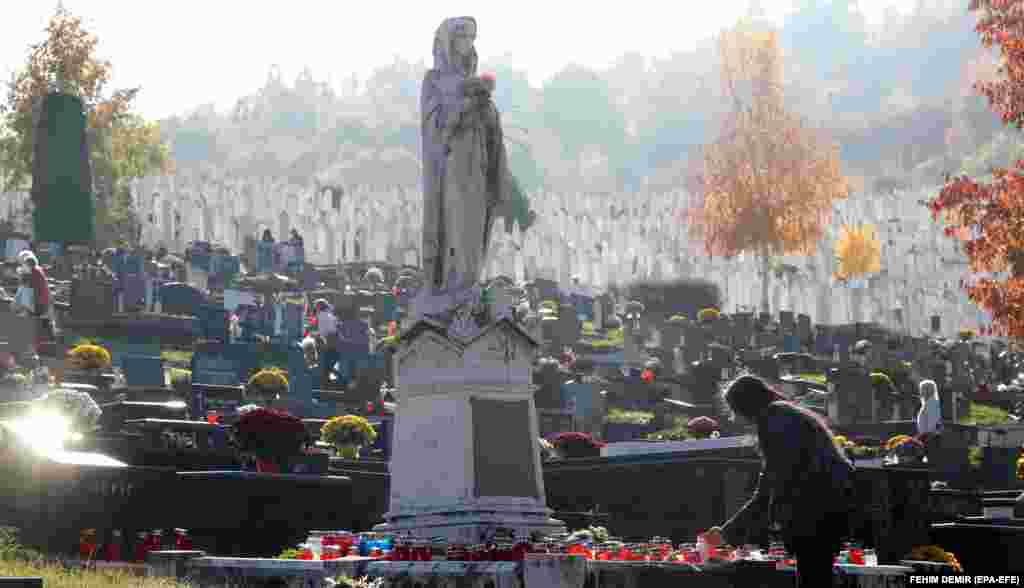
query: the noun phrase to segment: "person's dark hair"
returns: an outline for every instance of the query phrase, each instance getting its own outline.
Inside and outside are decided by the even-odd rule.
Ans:
[[[727,388],[724,394],[725,401],[732,411],[745,419],[755,421],[771,403],[787,399],[768,386],[760,378],[750,375],[742,375],[732,382]]]
[[[742,375],[729,385],[724,394],[726,402],[733,412],[749,420],[756,422],[768,409],[786,411],[798,414],[818,428],[824,436],[831,440],[834,435],[831,427],[825,418],[814,411],[794,403],[787,398],[770,387],[762,379],[749,375]],[[845,454],[830,443],[836,453],[846,459]]]

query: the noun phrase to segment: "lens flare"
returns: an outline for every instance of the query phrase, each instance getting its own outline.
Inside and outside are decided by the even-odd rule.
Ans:
[[[70,420],[59,414],[47,412],[39,412],[8,422],[8,427],[18,440],[32,450],[41,454],[45,454],[64,450],[64,442],[74,437]]]

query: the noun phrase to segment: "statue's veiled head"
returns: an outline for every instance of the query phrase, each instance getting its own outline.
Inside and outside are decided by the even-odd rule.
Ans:
[[[446,19],[438,28],[435,36],[433,48],[434,68],[442,72],[451,73],[458,73],[465,76],[475,75],[477,69],[478,57],[474,46],[477,30],[476,20],[472,17],[457,17]]]

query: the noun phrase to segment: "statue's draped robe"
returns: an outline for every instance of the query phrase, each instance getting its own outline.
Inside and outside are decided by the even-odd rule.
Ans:
[[[459,289],[472,286],[479,280],[485,262],[496,206],[508,201],[510,179],[498,112],[491,101],[463,112],[462,82],[476,74],[476,53],[459,65],[451,56],[452,38],[458,19],[447,19],[439,28],[434,41],[434,68],[426,73],[421,94],[424,208],[423,213],[423,259],[426,287],[438,289]]]

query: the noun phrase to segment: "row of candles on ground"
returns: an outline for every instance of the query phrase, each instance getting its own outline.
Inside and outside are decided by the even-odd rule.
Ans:
[[[147,554],[152,551],[158,551],[166,549],[183,550],[193,550],[193,544],[186,529],[175,529],[172,541],[164,541],[163,530],[156,530],[139,532],[134,543],[130,547],[133,562],[145,562]],[[86,529],[80,534],[79,549],[79,555],[82,560],[125,561],[124,555],[122,551],[125,546],[121,530],[112,530],[110,540],[101,545],[98,541],[95,529]]]
[[[647,543],[627,543],[612,541],[595,544],[583,541],[570,541],[568,535],[550,537],[540,542],[507,540],[471,545],[451,544],[442,539],[427,540],[388,536],[374,533],[354,534],[350,532],[313,532],[300,549],[300,559],[315,560],[330,560],[345,557],[368,557],[389,561],[523,561],[528,554],[559,554],[600,561],[662,562],[686,564],[702,564],[716,560],[725,562],[751,560],[774,561],[781,566],[795,566],[796,562],[781,543],[772,543],[767,551],[753,545],[736,548],[725,546],[716,547],[706,544],[699,535],[697,543],[675,546],[667,539],[656,537]],[[836,563],[859,565],[877,565],[877,556],[874,550],[847,543],[836,559]]]

